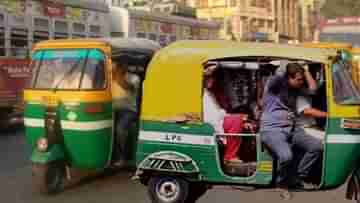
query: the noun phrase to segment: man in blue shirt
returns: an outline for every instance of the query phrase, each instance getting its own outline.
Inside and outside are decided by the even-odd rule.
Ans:
[[[289,185],[289,166],[293,158],[293,153],[291,149],[292,144],[304,150],[305,154],[298,165],[297,174],[300,180],[299,182],[304,186],[306,185],[304,179],[308,176],[310,171],[321,156],[322,148],[321,142],[310,136],[305,136],[305,131],[301,128],[297,128],[295,122],[297,115],[296,103],[298,95],[306,95],[315,93],[317,88],[315,80],[312,77],[310,72],[299,64],[295,63],[289,63],[286,67],[286,72],[274,75],[268,82],[265,88],[262,107],[263,111],[261,117],[260,131],[262,140],[270,149],[279,161],[276,184],[277,183],[278,187],[287,189]],[[308,89],[304,89],[304,79],[306,80]]]

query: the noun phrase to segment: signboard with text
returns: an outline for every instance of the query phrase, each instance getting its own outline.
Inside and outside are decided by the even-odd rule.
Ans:
[[[65,15],[65,6],[63,4],[49,1],[47,0],[45,0],[41,3],[43,3],[43,7],[44,13],[46,16],[53,17],[64,17]]]
[[[0,103],[9,102],[14,102],[18,100],[24,88],[29,85],[31,77],[31,69],[29,65],[29,61],[25,59],[0,59]]]

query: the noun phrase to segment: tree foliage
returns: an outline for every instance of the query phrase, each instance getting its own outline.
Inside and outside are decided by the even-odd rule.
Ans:
[[[326,2],[321,9],[321,14],[328,18],[333,18],[343,16],[360,16],[360,1],[358,0],[327,0]]]

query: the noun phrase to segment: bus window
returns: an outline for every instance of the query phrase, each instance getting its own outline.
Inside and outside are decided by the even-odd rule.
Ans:
[[[84,33],[86,30],[85,25],[80,23],[73,23],[72,27],[73,31],[73,32],[80,33]]]
[[[49,24],[49,20],[44,18],[34,18],[34,27],[33,40],[35,43],[41,41],[50,39],[49,38],[49,28],[50,28]]]
[[[4,56],[6,55],[5,42],[5,32],[4,28],[0,28],[0,56]]]
[[[38,18],[34,18],[34,26],[35,30],[44,31],[48,31],[49,29],[49,21],[48,19]]]
[[[60,21],[55,21],[55,34],[54,38],[57,39],[61,39],[68,38],[68,24],[66,22]]]
[[[157,41],[157,35],[153,33],[150,33],[149,35],[149,39],[155,41]]]
[[[146,38],[146,34],[144,33],[137,33],[136,36],[138,38]]]
[[[113,37],[124,37],[125,35],[125,33],[123,32],[112,32],[111,35]]]
[[[90,25],[90,33],[91,33],[95,35],[100,35],[101,33],[101,27],[97,25]]]
[[[176,36],[170,36],[170,42],[173,42],[177,40]]]
[[[87,36],[78,34],[72,34],[72,38],[76,39],[79,38],[84,38]]]
[[[33,34],[33,39],[34,43],[40,42],[41,41],[48,40],[49,38],[49,34],[48,32],[40,31],[35,31]]]
[[[26,57],[28,49],[28,41],[27,30],[13,29],[11,30],[10,43],[11,47],[10,55],[13,56],[17,56]]]
[[[0,24],[2,24],[3,25],[5,21],[5,17],[4,14],[0,13]]]
[[[69,37],[68,34],[64,33],[55,33],[54,38],[55,39],[67,39]]]

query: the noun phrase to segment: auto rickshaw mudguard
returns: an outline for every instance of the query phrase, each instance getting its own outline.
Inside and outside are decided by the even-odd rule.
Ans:
[[[65,153],[63,147],[59,144],[55,144],[51,146],[48,151],[44,152],[41,152],[36,149],[32,151],[31,160],[33,163],[44,164],[54,161],[60,160],[64,160],[65,158]]]
[[[178,152],[172,151],[162,151],[148,155],[139,165],[138,163],[138,168],[136,174],[141,175],[145,171],[150,171],[171,174],[183,175],[194,180],[201,180],[199,168],[194,160],[190,157],[184,154]]]

